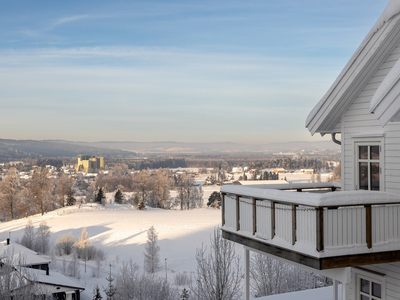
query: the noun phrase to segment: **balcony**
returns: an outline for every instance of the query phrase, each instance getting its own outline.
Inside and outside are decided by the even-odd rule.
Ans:
[[[267,253],[320,270],[383,263],[391,261],[400,261],[400,196],[384,192],[370,191],[338,191],[341,183],[308,183],[306,184],[291,184],[244,186],[225,186],[221,187],[222,199],[222,227],[223,237],[252,249]]]

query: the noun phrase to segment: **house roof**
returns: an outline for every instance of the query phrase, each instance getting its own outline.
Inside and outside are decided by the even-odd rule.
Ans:
[[[340,120],[341,117],[352,101],[395,47],[400,39],[400,0],[391,0],[380,17],[351,58],[328,91],[312,110],[306,120],[306,126],[313,135],[318,132],[322,135],[328,133],[333,133],[335,126]]]
[[[46,264],[50,263],[50,260],[44,258],[40,256],[36,252],[17,243],[12,243],[7,245],[6,241],[2,241],[4,242],[0,242],[0,260],[7,258],[12,260],[13,264],[19,266],[28,266]]]
[[[59,273],[54,271],[50,271],[49,275],[46,275],[46,270],[42,270],[27,268],[21,268],[21,272],[32,281],[43,284],[60,286],[70,288],[75,290],[79,289],[82,290],[86,289],[80,285],[72,279]]]

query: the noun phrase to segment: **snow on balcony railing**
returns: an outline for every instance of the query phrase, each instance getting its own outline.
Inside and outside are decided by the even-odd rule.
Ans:
[[[313,249],[321,252],[325,249],[358,245],[364,245],[371,249],[374,245],[396,241],[400,243],[400,196],[384,192],[370,191],[354,191],[346,192],[342,191],[323,193],[302,193],[283,191],[283,189],[301,191],[307,189],[323,188],[333,190],[341,186],[337,183],[321,183],[317,184],[273,185],[277,189],[260,188],[260,186],[222,186],[221,191],[223,196],[222,205],[222,222],[225,229],[232,230],[271,242],[278,241],[280,246],[285,245],[289,247],[301,245],[302,249]]]

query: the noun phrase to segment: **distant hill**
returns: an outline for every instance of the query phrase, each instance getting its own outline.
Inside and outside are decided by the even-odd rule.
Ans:
[[[163,155],[186,154],[211,154],[258,153],[264,153],[268,154],[284,152],[309,153],[314,151],[321,152],[335,152],[340,151],[340,147],[331,141],[305,142],[268,143],[257,145],[225,142],[217,143],[188,143],[168,141],[156,142],[116,142],[112,141],[90,142],[76,142],[60,140],[22,140],[0,139],[0,162],[30,158],[71,157],[75,157],[79,154],[84,154],[102,156],[110,158],[132,158],[145,155]]]
[[[99,142],[73,142],[76,144],[94,147],[116,149],[132,151],[139,153],[163,153],[167,154],[178,153],[228,153],[259,152],[271,153],[280,152],[300,152],[303,150],[307,152],[314,151],[319,151],[323,150],[328,151],[340,151],[340,146],[330,141],[307,142],[301,141],[294,142],[272,143],[258,144],[260,145],[224,142],[212,143],[189,143],[168,141],[158,142],[131,142],[127,141],[123,142],[105,141]]]
[[[70,143],[62,141],[48,141],[26,140],[22,140],[0,139],[0,162],[7,162],[11,160],[19,160],[29,158],[38,158],[61,157],[75,157],[79,154],[87,154],[94,155],[117,158],[130,158],[136,155],[135,153],[116,149],[107,149],[85,145]]]

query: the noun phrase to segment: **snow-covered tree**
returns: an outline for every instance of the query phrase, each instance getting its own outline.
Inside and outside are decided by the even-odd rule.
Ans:
[[[51,193],[52,182],[48,176],[49,172],[47,168],[43,167],[38,167],[34,172],[32,176],[32,181],[27,185],[29,189],[29,195],[31,200],[31,204],[35,205],[36,211],[40,212],[42,215],[50,209],[52,204]]]
[[[36,232],[35,249],[35,250],[41,254],[47,254],[49,250],[50,233],[50,229],[46,222],[42,221],[39,226],[39,227]]]
[[[189,299],[190,295],[187,289],[185,288],[184,288],[181,295],[180,294],[180,299],[185,300]]]
[[[33,220],[29,219],[24,229],[24,234],[21,240],[21,245],[33,250],[35,247],[35,233],[32,221]]]
[[[155,273],[156,271],[159,267],[159,260],[160,262],[159,253],[160,249],[157,242],[158,242],[158,235],[154,227],[155,226],[151,226],[148,231],[147,234],[147,242],[145,248],[144,258],[145,268],[148,273]]]
[[[108,283],[107,289],[106,287],[104,290],[104,291],[107,297],[107,300],[113,300],[116,292],[116,288],[114,286],[113,282],[115,278],[111,276],[111,263],[110,266],[110,270],[109,275],[106,279]]]
[[[242,295],[242,284],[243,274],[240,267],[239,258],[235,251],[235,247],[234,243],[222,238],[221,232],[220,228],[215,228],[213,237],[211,239],[211,245],[210,252],[207,254],[206,248],[197,249],[196,255],[197,267],[197,271],[194,280],[190,285],[192,293],[199,299],[206,300],[232,300],[241,299]]]
[[[259,297],[282,293],[287,291],[287,265],[268,256],[257,253],[253,253],[251,259],[250,265],[250,269],[251,285],[253,293],[255,297]]]
[[[177,289],[172,287],[164,278],[160,278],[156,276],[148,274],[139,274],[139,267],[131,261],[127,263],[123,262],[119,273],[116,277],[116,289],[115,298],[116,300],[135,299],[167,300],[176,300],[179,296]]]
[[[101,300],[102,298],[101,293],[100,295],[100,290],[98,285],[96,285],[96,287],[93,291],[93,300]]]
[[[15,208],[17,204],[18,199],[18,195],[21,186],[18,175],[18,171],[14,168],[10,168],[0,183],[0,193],[1,199],[0,197],[2,209],[10,214],[11,220],[14,220],[14,214]]]

